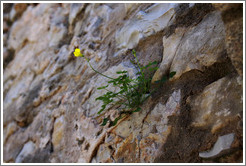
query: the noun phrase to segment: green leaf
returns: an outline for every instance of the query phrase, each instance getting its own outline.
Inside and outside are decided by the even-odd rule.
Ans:
[[[165,76],[161,79],[162,84],[163,83],[166,82],[168,78]]]
[[[117,85],[116,79],[108,81],[109,85],[111,83],[113,83],[113,85]]]
[[[159,68],[157,67],[153,67],[155,68],[150,68],[147,70],[151,71],[155,71]]]
[[[142,109],[139,107],[135,110],[131,112],[138,112]]]
[[[121,117],[120,115],[119,117],[117,117],[112,123],[111,121],[111,126],[115,126],[117,123],[119,119],[120,121]]]
[[[173,72],[169,73],[169,78],[171,78],[177,73],[175,71],[171,71]]]
[[[141,75],[142,73],[141,72],[137,72],[136,75]]]
[[[134,65],[135,65],[137,64],[138,63],[133,60],[130,60],[130,62]]]
[[[100,114],[103,110],[104,111],[106,107],[106,105],[102,105],[100,111],[96,114]]]
[[[160,80],[154,82],[157,83],[162,83],[166,82],[168,78],[165,76]]]
[[[105,85],[107,86],[103,86],[96,88],[99,90],[107,88],[109,85]]]
[[[109,120],[108,118],[104,118],[102,123],[101,126],[105,126]]]
[[[123,74],[128,72],[126,71],[118,71],[115,73],[119,74]]]
[[[95,99],[96,100],[104,100],[105,97],[101,96],[100,96]]]
[[[153,65],[155,65],[159,63],[156,61],[152,62],[151,62],[144,67],[145,68],[147,68]]]
[[[110,91],[105,94],[108,95],[109,95],[113,93],[113,92]]]

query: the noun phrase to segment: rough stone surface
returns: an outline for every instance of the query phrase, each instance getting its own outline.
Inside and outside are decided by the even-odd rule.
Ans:
[[[242,52],[243,26],[242,4],[177,4],[173,3],[153,4],[147,3],[105,4],[101,3],[87,4],[80,3],[68,4],[4,4],[3,27],[3,74],[3,158],[4,162],[43,163],[163,163],[211,162],[232,163],[239,163],[243,161],[243,85]],[[106,92],[105,90],[97,90],[97,87],[106,85],[109,80],[94,72],[84,58],[77,58],[73,56],[73,50],[78,47],[90,61],[92,66],[102,73],[111,77],[116,77],[116,71],[127,70],[132,78],[136,77],[137,70],[130,62],[133,58],[132,49],[136,50],[136,54],[141,65],[146,65],[150,62],[156,61],[159,68],[156,72],[146,71],[146,75],[152,77],[151,89],[157,89],[141,106],[141,111],[130,114],[119,120],[116,126],[111,126],[108,122],[105,126],[101,126],[103,119],[108,117],[113,121],[119,114],[118,108],[113,107],[98,115],[102,103],[94,99]],[[177,74],[171,79],[161,84],[154,83],[168,75],[173,70]],[[111,85],[110,90],[115,90]]]
[[[131,49],[137,46],[137,45],[142,38],[147,37],[159,31],[163,30],[164,26],[165,27],[169,25],[175,13],[174,12],[174,8],[176,4],[171,4],[168,3],[164,4],[156,4],[152,6],[144,11],[140,11],[136,14],[136,18],[132,20],[129,21],[128,25],[124,26],[116,35],[116,41],[119,48],[122,48]]]
[[[205,158],[209,158],[214,157],[218,155],[220,155],[221,152],[225,150],[230,149],[232,143],[234,139],[234,134],[232,133],[233,134],[229,134],[222,136],[219,137],[214,146],[211,150],[212,151],[204,152],[200,152],[199,155],[200,157]]]
[[[191,114],[193,120],[192,125],[202,127],[207,126],[211,127],[211,132],[214,133],[224,125],[228,123],[225,122],[230,120],[238,117],[236,116],[242,116],[242,109],[243,97],[241,92],[242,86],[240,77],[233,77],[229,78],[225,77],[209,85],[204,89],[202,93],[197,96],[193,96],[188,98],[191,108]],[[233,101],[231,99],[233,95]]]
[[[206,66],[210,66],[217,62],[224,56],[223,51],[225,50],[225,46],[224,42],[225,38],[225,32],[224,25],[219,12],[212,12],[203,18],[203,19],[197,26],[189,28],[183,29],[176,29],[174,34],[168,37],[169,38],[164,37],[163,40],[164,53],[163,54],[163,59],[158,72],[155,74],[159,74],[154,77],[156,80],[160,79],[165,74],[170,71],[176,71],[175,79],[179,77],[184,73],[196,69],[202,71]]]
[[[242,78],[243,74],[243,6],[239,4],[232,4],[228,5],[218,4],[213,4],[215,8],[216,8],[222,12],[222,18],[225,24],[226,30],[226,46],[229,58],[230,57],[232,61],[232,62],[238,73]],[[234,45],[235,47],[233,48],[230,46]]]
[[[17,157],[15,161],[17,163],[23,162],[23,159],[29,155],[30,155],[34,152],[35,148],[35,144],[31,141],[29,141],[29,142],[25,144],[23,148]]]

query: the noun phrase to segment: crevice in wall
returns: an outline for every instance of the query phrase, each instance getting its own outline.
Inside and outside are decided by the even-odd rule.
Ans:
[[[4,59],[3,64],[3,68],[4,70],[13,59],[14,59],[15,55],[15,50],[13,49],[8,49],[7,52],[8,56]]]
[[[210,131],[212,129],[195,128],[190,126],[191,121],[190,110],[190,106],[186,103],[186,99],[190,96],[195,94],[199,94],[206,86],[226,76],[230,76],[237,75],[236,71],[233,66],[229,58],[227,58],[222,62],[213,64],[212,66],[208,67],[202,72],[198,70],[192,70],[184,74],[176,81],[167,82],[163,87],[162,92],[154,97],[158,98],[158,96],[165,92],[169,94],[167,89],[181,89],[182,95],[183,97],[181,102],[180,111],[180,115],[170,116],[169,119],[169,123],[172,127],[172,131],[168,138],[166,142],[161,149],[160,154],[155,160],[155,162],[202,162],[202,158],[198,157],[198,150],[205,147],[209,144],[209,141],[214,141],[217,135],[213,135]],[[167,99],[169,95],[165,98]]]
[[[172,35],[175,31],[176,28],[181,27],[186,27],[194,26],[200,23],[202,20],[206,15],[214,10],[213,6],[209,3],[205,3],[203,4],[197,3],[192,7],[190,9],[189,4],[185,3],[186,4],[181,4],[177,7],[175,9],[176,14],[174,23],[167,27],[163,29],[164,35],[167,38]]]

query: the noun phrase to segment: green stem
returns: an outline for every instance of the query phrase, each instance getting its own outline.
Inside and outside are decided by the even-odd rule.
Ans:
[[[123,97],[117,94],[117,96],[116,97],[121,100],[126,100],[127,98],[125,96]],[[116,92],[113,92],[105,88],[106,91],[114,93]],[[125,97],[125,98],[124,99],[124,97]]]
[[[141,67],[138,59],[135,53],[134,52],[134,56],[137,61],[137,64],[142,74],[143,76],[144,74]]]
[[[146,93],[146,86],[145,75],[140,64],[135,52],[133,52],[135,58],[137,62],[137,64],[139,68],[141,73],[141,78],[142,76],[144,86],[140,88],[143,88],[143,93],[142,91],[143,94]]]
[[[111,79],[115,79],[113,78],[112,78],[103,74],[99,72],[93,68],[89,61],[89,58],[88,60],[85,56],[85,58],[89,64],[89,65],[92,69],[92,70],[101,75],[105,77]]]

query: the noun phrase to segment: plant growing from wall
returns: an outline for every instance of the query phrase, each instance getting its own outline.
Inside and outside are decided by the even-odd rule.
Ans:
[[[88,63],[92,70],[106,78],[109,79],[108,84],[97,88],[99,90],[106,90],[106,93],[96,98],[95,100],[99,100],[103,102],[103,104],[98,112],[99,115],[104,111],[110,106],[115,106],[120,111],[120,115],[113,122],[108,118],[104,118],[101,125],[103,126],[110,122],[111,127],[112,126],[116,125],[118,120],[124,117],[125,115],[135,113],[133,112],[138,112],[142,109],[140,107],[143,103],[155,90],[151,90],[150,86],[152,77],[147,77],[144,71],[148,70],[151,71],[155,71],[159,68],[155,66],[158,65],[156,61],[148,63],[146,66],[142,66],[139,62],[138,58],[137,58],[135,50],[132,51],[133,55],[135,59],[131,63],[139,70],[136,74],[136,78],[130,78],[129,73],[125,70],[115,72],[118,76],[117,78],[113,78],[103,74],[93,68],[93,67],[90,63],[89,59],[84,56],[80,51],[80,49],[76,48],[73,54],[77,57],[85,57]],[[163,79],[156,82],[157,83],[162,83],[166,81],[174,76],[176,72],[171,72],[168,77],[163,77]],[[116,88],[116,91],[112,91],[107,88],[111,85]]]

